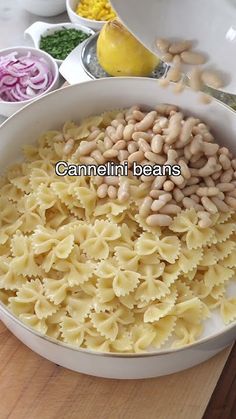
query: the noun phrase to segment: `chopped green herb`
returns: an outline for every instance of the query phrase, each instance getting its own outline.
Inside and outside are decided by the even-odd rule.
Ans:
[[[68,29],[64,28],[57,31],[52,34],[41,37],[40,44],[40,48],[49,54],[56,59],[63,60],[69,55],[71,51],[90,36],[82,31],[75,29]]]

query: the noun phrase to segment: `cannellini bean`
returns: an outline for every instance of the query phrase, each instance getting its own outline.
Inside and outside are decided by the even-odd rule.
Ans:
[[[158,49],[162,52],[167,52],[170,45],[170,43],[167,39],[159,38],[156,41],[156,45]]]
[[[220,177],[220,182],[223,183],[227,183],[231,182],[233,177],[233,173],[234,173],[232,169],[229,169],[225,171]]]
[[[208,131],[204,132],[203,133],[203,138],[205,142],[210,142],[214,141],[214,136]]]
[[[135,129],[133,124],[131,124],[127,125],[124,129],[123,134],[123,139],[126,141],[130,141],[132,138],[133,132],[134,134],[134,129]]]
[[[144,153],[143,152],[139,150],[140,151],[137,151],[131,154],[128,158],[128,163],[130,164],[134,164],[132,163],[136,162],[138,163],[142,161],[144,157]]]
[[[200,203],[200,198],[195,194],[191,194],[190,197],[192,199],[197,203]]]
[[[171,116],[168,129],[167,130],[168,135],[167,136],[165,142],[168,144],[172,144],[175,142],[179,135],[181,131],[182,125],[181,125],[183,117],[183,114],[179,112],[177,112],[172,116]]]
[[[119,161],[122,162],[128,160],[128,158],[129,154],[127,150],[119,150],[118,152],[118,156],[117,156]]]
[[[91,132],[87,138],[87,141],[91,141],[95,140],[97,136],[101,133],[100,129],[96,128],[97,129],[93,129],[95,130]]]
[[[191,48],[192,46],[192,45],[191,41],[183,40],[185,41],[174,42],[171,44],[168,50],[171,54],[179,54]]]
[[[160,104],[158,105],[157,105],[155,109],[156,109],[157,113],[161,115],[167,116],[169,115],[171,111],[173,111],[177,112],[178,111],[178,107],[174,105],[166,104]]]
[[[198,177],[196,177],[192,176],[187,182],[187,186],[196,185],[200,182],[200,178]]]
[[[228,196],[225,198],[226,205],[227,203],[231,208],[236,209],[236,199],[232,197]]]
[[[113,143],[111,139],[109,138],[111,137],[106,136],[104,139],[104,145],[106,150],[108,150],[112,148],[113,147]]]
[[[191,139],[192,131],[193,127],[196,125],[197,119],[193,117],[189,117],[184,123],[180,134],[180,140],[184,145],[188,144]]]
[[[115,186],[110,185],[108,188],[107,193],[108,197],[111,199],[116,199],[117,197],[117,190]]]
[[[179,186],[183,185],[185,179],[183,179],[185,178],[181,175],[177,176],[170,176],[171,181],[176,185]]]
[[[138,141],[138,145],[140,150],[145,153],[146,152],[151,150],[151,148],[149,144],[144,139],[140,138]]]
[[[150,141],[152,137],[152,135],[146,132],[134,132],[132,135],[132,139],[136,141],[140,140],[138,139],[143,139],[147,141]]]
[[[97,162],[99,164],[103,164],[105,163],[105,159],[100,151],[98,149],[93,151],[92,150],[91,157],[94,158]]]
[[[166,160],[164,156],[158,155],[150,151],[146,151],[144,155],[146,159],[157,164],[161,164],[160,165],[165,163],[165,159]]]
[[[184,195],[182,191],[180,189],[176,188],[173,191],[173,195],[175,200],[177,201],[175,202],[180,202],[184,199]]]
[[[151,207],[152,211],[157,211],[165,205],[172,199],[172,195],[167,193],[166,194],[160,195],[159,199],[153,201],[152,205]]]
[[[107,184],[103,184],[99,186],[97,190],[97,196],[102,199],[106,197],[107,195],[108,190],[108,186]]]
[[[212,99],[213,98],[209,95],[205,93],[201,93],[198,98],[199,98],[199,102],[202,104],[208,105],[207,104],[211,103]]]
[[[218,153],[219,146],[218,144],[210,143],[205,143],[204,141],[202,149],[205,155],[208,156],[213,156]]]
[[[161,208],[160,208],[159,212],[162,214],[174,215],[179,213],[180,211],[181,213],[181,207],[177,205],[173,204],[168,204],[166,205]]]
[[[216,187],[199,187],[196,192],[198,196],[204,197],[205,196],[211,197],[213,196],[217,196],[219,193],[220,192],[218,188]]]
[[[204,64],[206,61],[206,59],[203,54],[191,51],[185,51],[181,53],[181,58],[184,63],[189,64],[195,65]]]
[[[138,151],[138,143],[137,145],[135,141],[130,141],[128,144],[128,152],[131,154],[136,153],[134,152]]]
[[[199,170],[199,176],[204,177],[208,177],[213,174],[216,170],[217,165],[215,157],[210,157],[205,165],[205,166],[200,169]]]
[[[193,208],[197,210],[195,211],[201,211],[203,207],[195,202],[194,200],[188,197],[184,197],[182,201],[183,205],[186,209],[190,209]]]
[[[190,75],[189,80],[190,78],[190,83],[189,83],[191,88],[196,91],[200,91],[202,89],[203,85],[201,78],[201,71],[199,69],[195,67],[191,72]]]
[[[148,196],[147,197],[146,196],[140,206],[139,211],[140,216],[144,218],[145,218],[150,214],[151,210],[151,206],[153,202],[152,198]]]
[[[96,149],[96,142],[94,141],[89,141],[91,142],[86,141],[82,141],[77,149],[76,154],[78,156],[85,156],[89,154],[94,150]]]
[[[219,157],[219,161],[223,169],[223,170],[227,170],[231,168],[231,162],[229,158],[226,156],[228,155],[222,154]]]
[[[212,222],[210,218],[206,216],[207,217],[205,217],[201,219],[200,219],[198,223],[199,227],[203,228],[207,228],[211,226],[212,224]]]
[[[236,159],[233,159],[231,163],[234,170],[236,170]]]
[[[152,227],[159,226],[163,227],[171,225],[172,219],[170,216],[162,214],[155,214],[147,217],[146,221],[147,225],[148,225]]]
[[[104,178],[104,182],[108,185],[110,185],[115,186],[119,184],[119,177],[117,176],[105,176]]]
[[[127,145],[126,141],[122,140],[120,140],[114,145],[113,145],[112,149],[115,150],[119,150],[117,151],[123,150],[125,149]]]
[[[215,183],[211,177],[205,177],[204,180],[207,187],[215,187]],[[218,185],[217,186],[218,188]]]
[[[155,180],[153,182],[151,188],[154,189],[161,189],[163,185],[166,180],[167,177],[165,176],[157,176]]]
[[[166,80],[170,81],[177,82],[181,79],[182,75],[180,65],[176,65],[178,64],[175,65],[169,69],[168,74],[167,72]]]
[[[135,131],[145,131],[152,127],[154,123],[155,119],[157,115],[156,111],[151,111],[138,123],[137,123],[135,127]]]
[[[199,186],[197,185],[190,185],[192,186],[188,186],[183,189],[182,190],[183,193],[185,197],[192,195],[193,193],[194,195],[197,190],[198,190]]]
[[[180,81],[177,83],[176,82],[173,88],[173,92],[176,94],[182,93],[184,91],[185,87],[185,85],[182,80]]]
[[[163,144],[164,144],[164,140],[162,136],[157,134],[157,135],[154,136],[151,141],[151,148],[152,152],[158,154],[162,152]]]
[[[236,189],[234,190],[229,192],[225,195],[235,198],[236,198]],[[234,188],[236,188],[236,184],[235,186],[234,184]]]
[[[153,129],[153,133],[156,134],[161,134],[162,130],[167,127],[169,122],[167,118],[166,117],[162,117],[154,124]]]
[[[66,143],[64,147],[63,151],[65,155],[69,155],[73,150],[75,142],[74,139],[70,138]]]
[[[118,190],[118,199],[120,202],[124,202],[128,200],[130,195],[130,187],[128,179],[125,179],[121,184]]]
[[[184,147],[184,155],[187,160],[190,160],[192,156],[192,154],[190,148],[191,142],[190,144]]]
[[[215,204],[219,211],[224,212],[228,212],[229,210],[229,208],[227,204],[222,200],[217,197],[212,197],[211,199],[214,204]]]
[[[103,184],[103,180],[105,179],[101,176],[94,176],[93,179],[95,185],[99,186]]]
[[[93,158],[89,156],[81,156],[80,158],[79,156],[80,163],[83,164],[88,165],[93,164],[97,164],[96,160]]]
[[[161,58],[162,61],[168,63],[173,61],[173,55],[168,52],[164,54]]]
[[[181,173],[184,178],[188,180],[189,179],[191,178],[191,174],[189,169],[185,161],[181,159],[178,163],[181,169]]]
[[[207,158],[205,157],[201,157],[201,153],[197,154],[199,155],[195,155],[191,158],[190,162],[191,166],[191,168],[199,169],[203,168],[206,164],[207,162]]]
[[[111,150],[108,150],[103,153],[103,157],[106,159],[110,159],[114,158],[118,156],[118,151],[114,149],[109,149]]]
[[[217,187],[221,192],[229,192],[234,190],[235,188],[235,186],[233,184],[229,183],[219,183],[218,182]]]
[[[123,138],[124,126],[121,124],[119,124],[116,130],[116,138],[118,141],[122,139]]]
[[[205,196],[201,198],[201,202],[206,210],[212,214],[216,214],[218,211],[217,207],[216,206],[208,197]]]
[[[169,192],[173,190],[175,186],[173,182],[169,180],[168,180],[164,182],[163,187],[164,191]]]
[[[145,183],[148,183],[153,181],[153,180],[157,177],[153,175],[153,176],[142,175],[140,178],[141,181]]]
[[[191,142],[189,146],[192,155],[193,153],[194,155],[200,152],[202,152],[204,146],[203,139],[202,135],[200,134],[196,134]]]
[[[133,112],[133,116],[136,121],[142,121],[144,119],[145,115],[144,113],[139,110],[134,110]]]
[[[223,82],[220,76],[217,72],[205,70],[205,71],[202,72],[201,78],[204,83],[205,84],[214,88],[217,89],[223,86]]]
[[[218,171],[212,174],[211,176],[214,181],[218,180],[221,176],[222,174],[222,170],[219,171],[218,169]]]
[[[166,194],[166,192],[162,190],[153,190],[155,189],[151,190],[149,194],[151,198],[152,197],[153,199],[157,199],[162,195]]]

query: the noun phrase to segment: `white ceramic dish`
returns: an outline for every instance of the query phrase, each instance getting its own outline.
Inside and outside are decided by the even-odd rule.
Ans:
[[[136,104],[153,107],[159,102],[174,103],[180,106],[186,113],[198,116],[212,127],[220,143],[226,145],[235,153],[236,149],[236,144],[234,140],[236,132],[236,113],[226,106],[215,100],[207,106],[200,105],[195,93],[187,89],[180,95],[176,95],[169,89],[160,88],[156,80],[143,78],[107,78],[80,84],[59,90],[41,98],[23,109],[8,120],[0,128],[0,166],[2,171],[11,163],[18,160],[22,144],[29,143],[34,143],[38,135],[44,130],[60,128],[65,120],[77,120],[93,114],[116,108],[123,108]],[[0,303],[0,318],[5,324],[20,340],[37,353],[54,362],[67,368],[80,372],[92,375],[111,378],[128,379],[153,377],[173,373],[193,366],[211,357],[233,342],[236,336],[236,322],[226,327],[216,311],[206,323],[203,337],[196,343],[181,349],[165,349],[161,351],[136,355],[125,355],[97,353],[82,349],[75,349],[53,339],[46,337],[24,325]],[[235,286],[229,290],[230,295],[236,294]]]
[[[27,52],[32,52],[36,57],[44,58],[52,72],[53,76],[53,81],[49,87],[44,94],[52,91],[58,88],[59,84],[59,74],[58,67],[55,60],[51,56],[45,52],[34,48],[28,47],[12,47],[0,51],[0,56],[8,55],[10,53],[16,51],[21,54],[27,54]],[[39,97],[19,102],[9,102],[0,100],[0,115],[8,117],[10,116],[25,106],[38,98]]]
[[[46,17],[50,17],[58,15],[62,13],[66,10],[66,0],[18,0],[19,4],[25,9],[31,13],[37,15]]]
[[[84,26],[86,26],[96,31],[102,30],[101,29],[105,23],[105,21],[100,21],[84,18],[78,15],[75,11],[76,8],[79,2],[79,0],[66,0],[66,6],[68,15],[71,21],[71,22],[80,24]]]
[[[236,49],[236,0],[182,0],[181,5],[175,0],[153,0],[143,1],[131,0],[127,1],[111,0],[112,6],[122,21],[128,28],[149,50],[158,55],[162,55],[157,49],[155,44],[156,38],[165,38],[173,40],[180,39],[188,39],[194,42],[195,49],[208,55],[208,61],[204,67],[216,69],[223,72],[226,84],[221,90],[229,93],[236,94],[236,63],[235,59]],[[187,65],[184,71],[188,71]]]
[[[30,27],[25,30],[24,35],[26,37],[30,37],[34,44],[35,48],[40,49],[40,41],[42,36],[50,35],[64,28],[69,29],[75,29],[80,30],[89,35],[93,35],[95,32],[91,29],[85,26],[80,25],[75,23],[67,23],[51,24],[43,22],[38,21],[38,22],[33,23]],[[62,64],[63,60],[55,59],[58,65]]]
[[[63,62],[60,67],[60,73],[67,82],[71,85],[73,85],[82,82],[91,80],[91,78],[89,74],[85,71],[84,66],[82,60],[82,51],[84,46],[87,41],[85,39],[85,41],[76,47],[67,57]]]

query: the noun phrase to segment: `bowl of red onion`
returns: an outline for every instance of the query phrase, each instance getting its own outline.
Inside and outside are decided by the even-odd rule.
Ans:
[[[17,111],[29,103],[41,96],[56,89],[59,85],[59,76],[58,67],[55,61],[50,55],[43,51],[34,48],[26,47],[12,47],[0,51],[0,115],[6,116],[10,116]]]

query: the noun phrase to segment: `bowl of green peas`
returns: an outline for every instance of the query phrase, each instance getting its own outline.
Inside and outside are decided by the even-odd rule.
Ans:
[[[78,24],[72,23],[67,23],[51,24],[43,22],[38,21],[31,25],[24,33],[25,37],[29,37],[33,42],[35,47],[42,50],[46,52],[54,58],[59,66],[60,66],[70,53],[80,44],[88,39],[92,35],[95,33],[92,29],[86,27]]]

